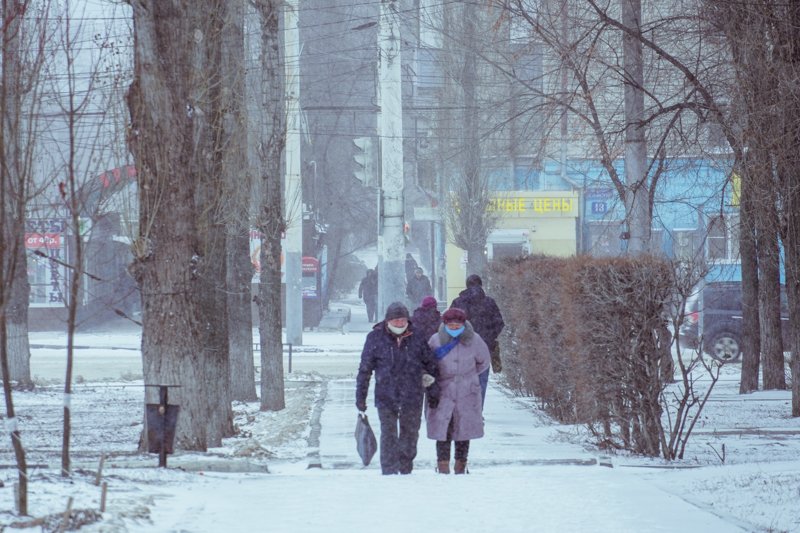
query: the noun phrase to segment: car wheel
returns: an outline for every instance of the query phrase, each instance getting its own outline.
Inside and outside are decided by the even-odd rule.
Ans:
[[[711,336],[706,344],[706,352],[715,359],[721,362],[737,362],[741,357],[741,341],[738,335],[727,331],[722,331]]]

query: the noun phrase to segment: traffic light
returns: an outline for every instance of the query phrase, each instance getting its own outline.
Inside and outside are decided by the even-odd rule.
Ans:
[[[354,177],[360,181],[364,186],[375,186],[376,182],[374,159],[373,140],[371,137],[359,137],[352,140],[356,147],[356,152],[353,157],[356,163],[356,168],[354,172]]]

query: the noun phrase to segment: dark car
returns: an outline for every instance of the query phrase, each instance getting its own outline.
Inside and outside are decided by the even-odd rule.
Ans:
[[[741,359],[742,335],[742,290],[740,282],[712,282],[706,284],[687,299],[686,318],[680,330],[682,342],[693,347],[698,347],[698,342],[702,337],[703,351],[715,359],[725,362],[736,362]],[[785,295],[782,289],[781,295],[782,321],[788,321],[788,313]]]

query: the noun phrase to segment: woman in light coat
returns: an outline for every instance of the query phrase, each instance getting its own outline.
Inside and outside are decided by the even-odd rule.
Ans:
[[[426,413],[428,438],[436,440],[437,460],[437,472],[447,474],[450,470],[451,441],[455,441],[455,453],[454,474],[465,474],[470,441],[483,436],[482,396],[479,375],[490,367],[490,355],[487,345],[475,331],[467,320],[465,310],[450,307],[442,316],[442,324],[437,333],[433,334],[428,342],[438,361],[440,394],[439,401],[435,408],[429,404]]]

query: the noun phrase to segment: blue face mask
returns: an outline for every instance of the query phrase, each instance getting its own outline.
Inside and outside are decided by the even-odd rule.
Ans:
[[[463,326],[458,329],[453,330],[446,327],[445,328],[445,329],[450,336],[455,338],[459,336],[460,334],[464,332],[465,328],[465,326]]]

